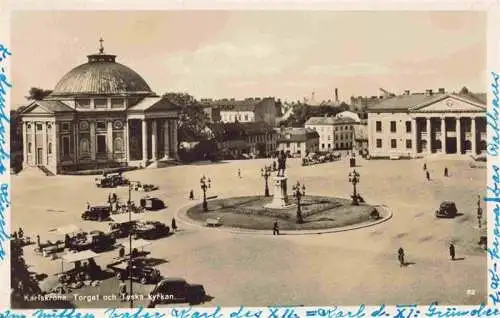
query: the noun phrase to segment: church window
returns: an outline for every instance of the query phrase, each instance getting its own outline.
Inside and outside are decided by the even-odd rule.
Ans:
[[[69,123],[63,123],[62,126],[62,130],[65,131],[69,131]]]
[[[123,108],[124,106],[124,99],[120,98],[112,98],[111,101],[111,108]]]
[[[77,99],[75,102],[77,108],[82,108],[86,109],[90,108],[91,102],[91,100],[89,99]]]
[[[36,130],[38,131],[42,131],[43,127],[42,124],[36,124]]]
[[[105,99],[99,98],[101,99],[96,99],[94,100],[94,104],[96,109],[103,109],[107,108],[107,99]]]

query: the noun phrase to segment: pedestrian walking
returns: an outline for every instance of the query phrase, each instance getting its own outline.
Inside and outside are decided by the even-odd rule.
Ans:
[[[456,260],[455,259],[455,247],[453,243],[450,243],[449,248],[449,253],[452,261]]]
[[[122,302],[126,301],[127,295],[127,287],[124,281],[122,281],[119,286],[119,293],[121,296],[121,300]]]
[[[175,218],[172,218],[171,225],[173,232],[176,232],[177,231],[177,227]]]
[[[430,180],[430,175],[429,171],[426,171],[426,177],[429,182]]]
[[[404,266],[405,265],[405,261],[404,259],[405,255],[404,251],[402,247],[400,247],[398,251],[398,259],[400,263],[400,267]]]
[[[18,235],[19,239],[22,239],[24,234],[23,229],[20,227],[18,231]]]
[[[113,192],[112,197],[113,202],[117,202],[117,196],[115,192],[114,194]]]
[[[40,237],[37,233],[36,238],[37,242],[37,246],[40,247],[41,244]]]
[[[90,204],[91,203],[87,202],[87,211],[91,210],[90,209]]]
[[[67,233],[65,236],[64,242],[65,248],[69,248],[70,246],[70,240],[71,240],[69,235]]]
[[[423,169],[423,170],[427,170],[426,162],[425,164],[424,162]]]
[[[119,258],[123,258],[125,255],[125,248],[122,246],[119,250]]]
[[[108,198],[108,203],[110,203],[110,205],[112,201],[111,198],[111,193],[109,193]]]
[[[189,193],[189,198],[190,200],[194,200],[194,191],[191,189]]]
[[[273,227],[273,235],[279,235],[279,228],[278,221],[275,221]]]
[[[444,176],[447,177],[448,177],[448,169],[446,166],[444,169]]]
[[[238,169],[238,177],[241,178],[241,171],[242,170]]]

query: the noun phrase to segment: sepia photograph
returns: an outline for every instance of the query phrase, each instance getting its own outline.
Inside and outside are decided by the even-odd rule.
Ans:
[[[487,251],[486,192],[487,31],[487,11],[286,11],[282,10],[88,11],[12,11],[10,25],[11,92],[11,308],[16,309],[45,308],[158,308],[175,305],[214,307],[264,306],[391,305],[401,304],[476,305],[487,302]]]

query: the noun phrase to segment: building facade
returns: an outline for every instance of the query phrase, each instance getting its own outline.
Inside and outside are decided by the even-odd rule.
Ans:
[[[358,124],[356,121],[348,117],[311,117],[306,121],[305,126],[307,128],[313,129],[319,133],[319,151],[323,152],[326,151],[348,149],[352,149],[354,142],[354,125]]]
[[[161,159],[175,159],[177,155],[177,126],[179,107],[167,100],[161,98],[152,91],[148,85],[135,71],[115,61],[116,55],[105,54],[101,43],[100,53],[89,55],[87,63],[78,66],[69,72],[58,82],[53,91],[47,98],[39,101],[32,101],[21,113],[22,122],[23,148],[23,167],[34,166],[42,166],[54,173],[62,173],[69,171],[133,165],[144,166]]]
[[[277,142],[277,150],[282,152],[282,150],[286,153],[292,155],[299,155],[302,157],[306,156],[307,153],[311,153],[319,151],[319,134],[314,129],[306,128],[286,128],[279,130]]]
[[[238,122],[244,123],[255,122],[264,122],[274,127],[275,126],[277,117],[281,114],[281,104],[279,100],[277,101],[272,97],[267,97],[265,98],[248,98],[244,100],[227,99],[210,101],[212,104],[220,109],[220,120],[225,123]]]
[[[407,91],[404,95],[392,97],[384,100],[368,109],[368,125],[369,153],[371,157],[421,157],[435,153],[450,154],[478,154],[486,150],[486,99],[485,94],[463,94],[447,93],[441,90],[437,93],[427,90],[426,94],[411,94]]]

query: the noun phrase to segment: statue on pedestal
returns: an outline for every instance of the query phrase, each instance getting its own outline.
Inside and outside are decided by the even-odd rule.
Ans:
[[[286,156],[283,150],[282,149],[278,157],[278,167],[277,176],[279,177],[283,177],[285,176],[286,162]]]

